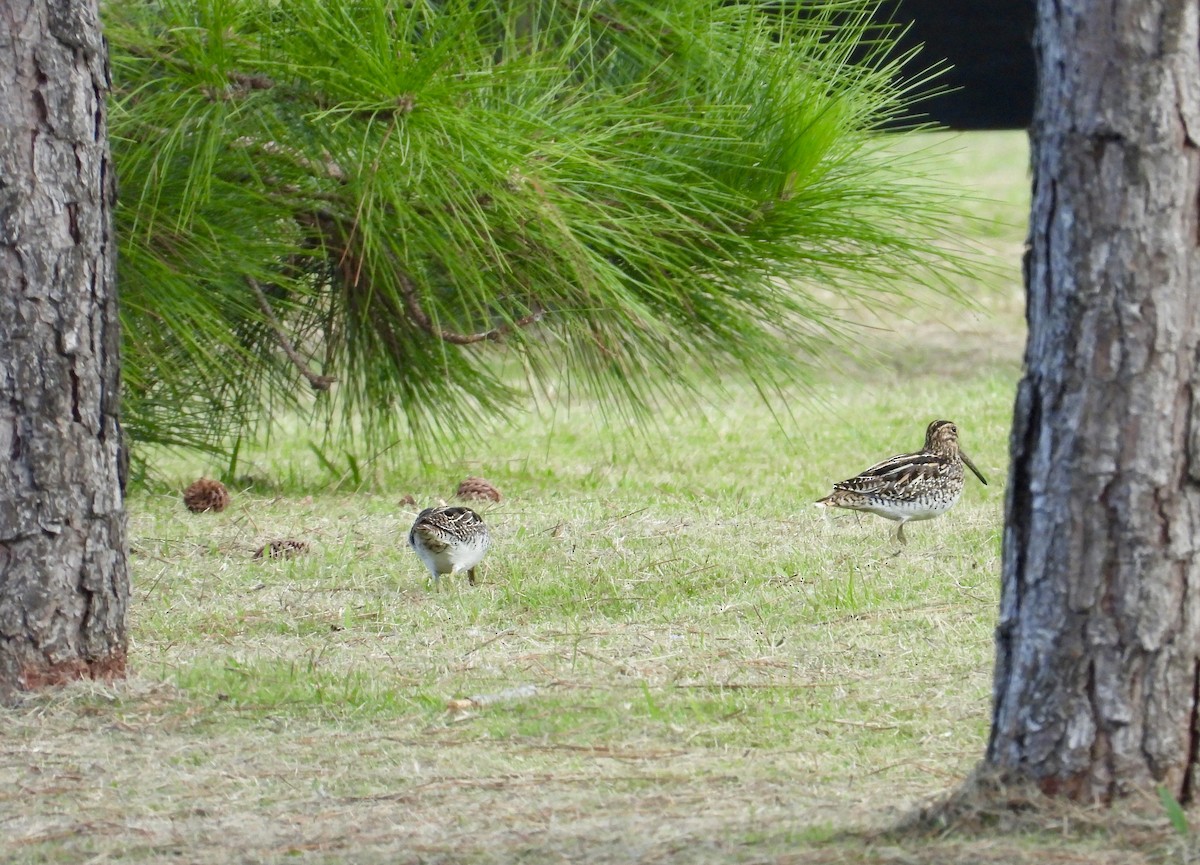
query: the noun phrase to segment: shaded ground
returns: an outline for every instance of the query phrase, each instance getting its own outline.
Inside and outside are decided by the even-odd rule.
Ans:
[[[587,862],[958,863],[1148,863],[1187,860],[1183,847],[1151,809],[1111,816],[1081,808],[1023,817],[1020,802],[965,823],[969,833],[931,830],[891,836],[874,831],[898,820],[911,803],[911,790],[893,790],[860,776],[840,784],[808,785],[787,754],[730,754],[722,761],[681,748],[671,751],[566,750],[507,742],[495,759],[460,763],[454,741],[439,748],[438,736],[401,723],[351,731],[285,721],[249,724],[241,736],[213,739],[171,688],[133,683],[113,690],[97,688],[8,716],[3,758],[6,778],[0,808],[7,861],[364,862]]]

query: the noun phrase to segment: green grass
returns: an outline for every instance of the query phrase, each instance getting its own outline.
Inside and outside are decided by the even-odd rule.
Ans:
[[[735,376],[698,411],[663,412],[646,432],[606,426],[588,404],[530,412],[446,461],[325,452],[304,427],[244,454],[232,507],[220,514],[189,515],[178,497],[184,483],[223,467],[180,455],[129,501],[134,572],[131,679],[113,686],[86,684],[36,695],[4,715],[0,754],[0,843],[7,861],[600,862],[1156,862],[1179,846],[1166,821],[1098,823],[1084,814],[1058,814],[1052,830],[1037,822],[934,837],[880,834],[897,819],[962,782],[982,754],[987,733],[1008,429],[1022,341],[1018,263],[1026,188],[1021,135],[961,135],[947,171],[955,182],[977,182],[976,219],[964,225],[993,250],[997,278],[969,287],[971,310],[931,297],[865,334],[862,349],[833,357],[806,382],[764,401]],[[958,421],[964,446],[990,480],[986,488],[970,478],[963,498],[948,516],[909,526],[907,548],[897,549],[890,524],[869,515],[826,514],[811,505],[830,485],[886,455],[914,448],[935,416]],[[457,581],[435,593],[404,540],[416,508],[450,496],[466,474],[484,475],[502,488],[504,501],[483,510],[496,539],[476,587]],[[255,560],[258,546],[284,536],[307,540],[311,552],[291,560]]]

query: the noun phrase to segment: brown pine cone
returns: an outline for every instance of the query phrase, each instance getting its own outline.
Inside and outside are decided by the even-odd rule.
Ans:
[[[183,495],[184,504],[190,511],[198,513],[210,511],[217,512],[224,510],[230,502],[230,496],[227,489],[221,482],[207,478],[201,478],[188,486]]]
[[[475,477],[468,477],[459,484],[455,497],[465,500],[500,502],[502,497],[500,491],[492,484],[483,478]]]
[[[254,555],[255,559],[269,558],[273,559],[284,558],[289,558],[306,553],[309,548],[308,542],[297,539],[289,538],[280,540],[273,540],[258,549]]]

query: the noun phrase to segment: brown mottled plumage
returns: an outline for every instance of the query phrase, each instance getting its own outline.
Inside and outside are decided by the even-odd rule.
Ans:
[[[436,588],[440,575],[466,571],[470,584],[475,584],[475,568],[483,558],[490,545],[490,536],[486,525],[478,514],[470,508],[458,506],[442,506],[424,509],[417,517],[409,533],[408,541],[429,570]]]
[[[834,484],[834,491],[816,503],[823,507],[836,507],[870,512],[898,522],[897,539],[904,544],[903,525],[909,521],[930,519],[946,512],[957,501],[964,487],[964,464],[986,485],[987,481],[959,447],[957,426],[950,421],[938,420],[931,423],[927,429],[924,446],[921,451],[894,456],[869,468],[855,477]]]

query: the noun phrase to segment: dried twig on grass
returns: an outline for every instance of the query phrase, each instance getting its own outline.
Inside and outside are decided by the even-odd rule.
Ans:
[[[526,699],[536,696],[538,692],[537,686],[530,684],[526,684],[505,689],[492,694],[475,695],[465,698],[458,698],[447,701],[447,710],[453,712],[464,712],[474,708],[479,708],[496,703],[520,699]]]
[[[462,655],[463,660],[472,654],[504,637],[513,635],[517,632],[515,628],[508,628],[498,633],[478,644],[474,646]]]

